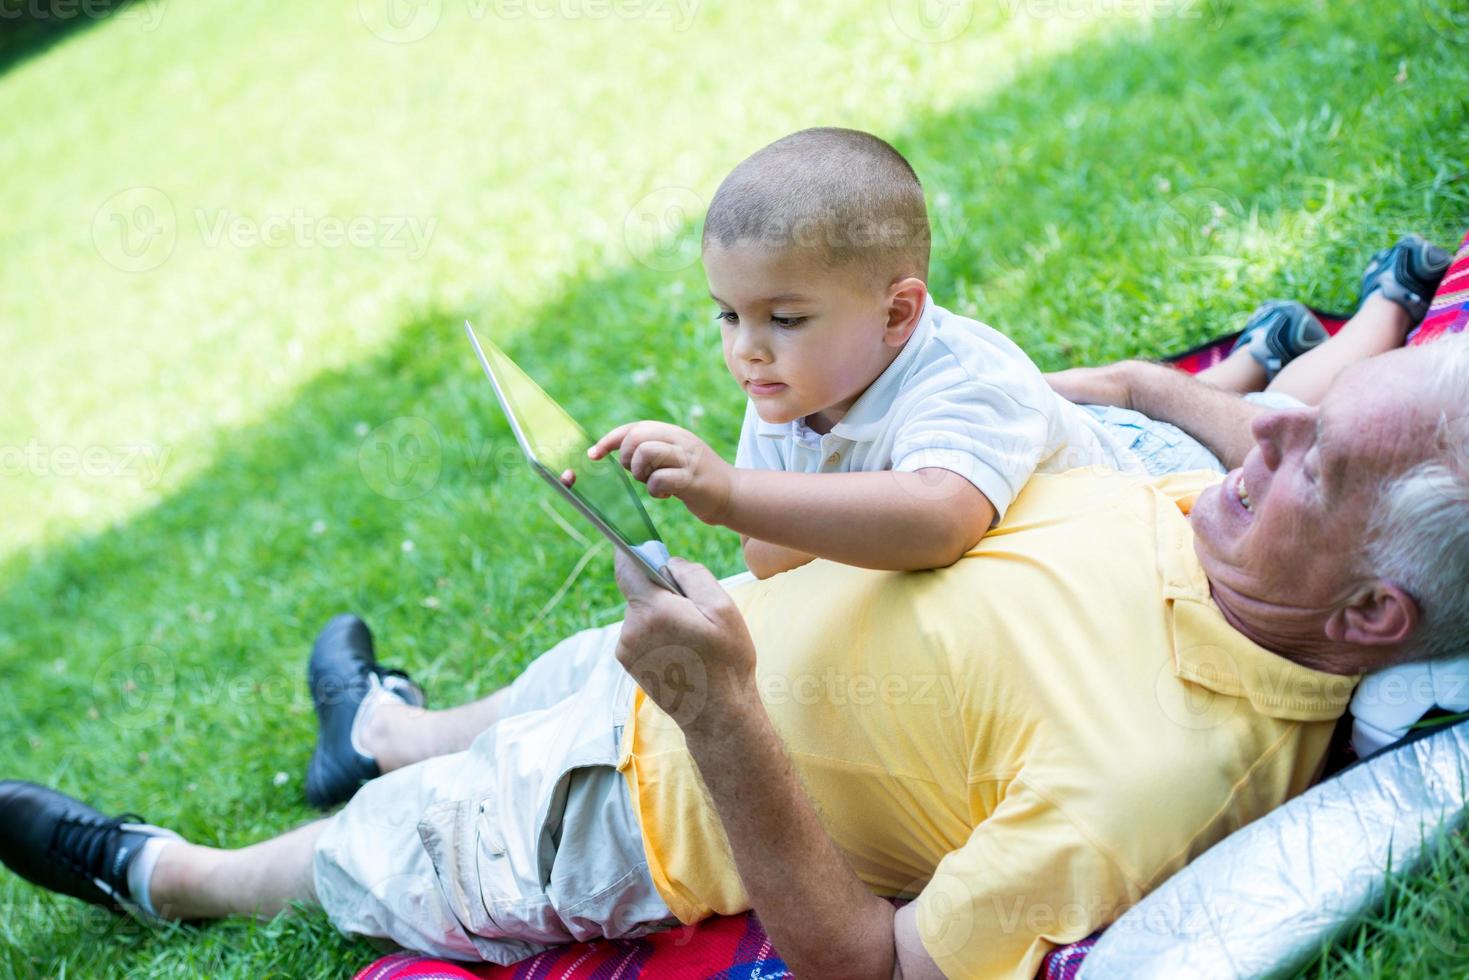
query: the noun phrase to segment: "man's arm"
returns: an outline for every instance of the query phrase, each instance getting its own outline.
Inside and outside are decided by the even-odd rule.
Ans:
[[[1230,392],[1222,391],[1170,366],[1142,361],[1125,361],[1097,368],[1079,368],[1048,374],[1045,379],[1065,398],[1079,404],[1107,404],[1131,409],[1148,417],[1177,426],[1207,447],[1230,469],[1238,467],[1255,442],[1250,430],[1253,420],[1265,411]]]
[[[740,613],[705,568],[677,559],[669,566],[689,599],[656,587],[619,554],[617,580],[628,600],[628,613],[619,639],[618,658],[654,701],[668,686],[638,675],[644,652],[661,653],[650,660],[666,665],[668,649],[681,649],[697,660],[709,685],[705,705],[692,719],[675,714],[728,837],[740,878],[763,925],[795,976],[927,980],[943,976],[921,945],[911,910],[898,910],[866,889],[827,834],[794,771],[758,695],[755,679],[755,651]]]

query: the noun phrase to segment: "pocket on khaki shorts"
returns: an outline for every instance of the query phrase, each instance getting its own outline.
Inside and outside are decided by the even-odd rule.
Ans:
[[[499,820],[498,793],[473,800],[444,803],[431,807],[419,824],[420,839],[429,855],[452,912],[486,960],[509,965],[565,940],[565,934],[531,867],[527,877],[523,854],[514,854]]]

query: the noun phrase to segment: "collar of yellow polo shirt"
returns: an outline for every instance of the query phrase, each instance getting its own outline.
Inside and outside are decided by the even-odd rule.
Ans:
[[[1310,670],[1252,643],[1223,620],[1195,554],[1187,510],[1218,474],[1194,473],[1151,480],[1090,469],[1033,477],[1001,524],[953,567],[925,572],[880,572],[819,561],[733,591],[756,642],[761,697],[816,810],[853,869],[878,895],[917,899],[920,935],[929,954],[950,977],[1032,977],[1047,950],[1088,936],[1216,841],[1304,790],[1318,777],[1332,731],[1358,679]],[[683,923],[750,907],[723,832],[676,724],[639,690],[619,761],[640,819],[652,880]]]

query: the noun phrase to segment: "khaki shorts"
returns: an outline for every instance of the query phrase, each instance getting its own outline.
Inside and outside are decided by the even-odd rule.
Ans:
[[[501,719],[462,753],[434,758],[370,781],[329,823],[317,844],[313,869],[318,898],[334,925],[345,933],[388,939],[402,947],[444,958],[512,963],[557,944],[593,939],[639,936],[675,920],[650,880],[640,830],[618,762],[622,734],[631,706],[634,684],[614,657],[618,625],[575,634],[539,658],[504,693]]]

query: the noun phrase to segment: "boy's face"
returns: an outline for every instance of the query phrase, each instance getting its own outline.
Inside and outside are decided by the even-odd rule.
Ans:
[[[703,259],[711,294],[719,308],[724,357],[729,371],[753,401],[761,420],[781,424],[812,415],[809,423],[820,432],[828,431],[897,355],[909,332],[896,339],[889,329],[889,289],[850,267],[831,268],[817,255],[803,249],[777,249],[756,245],[707,248]]]

